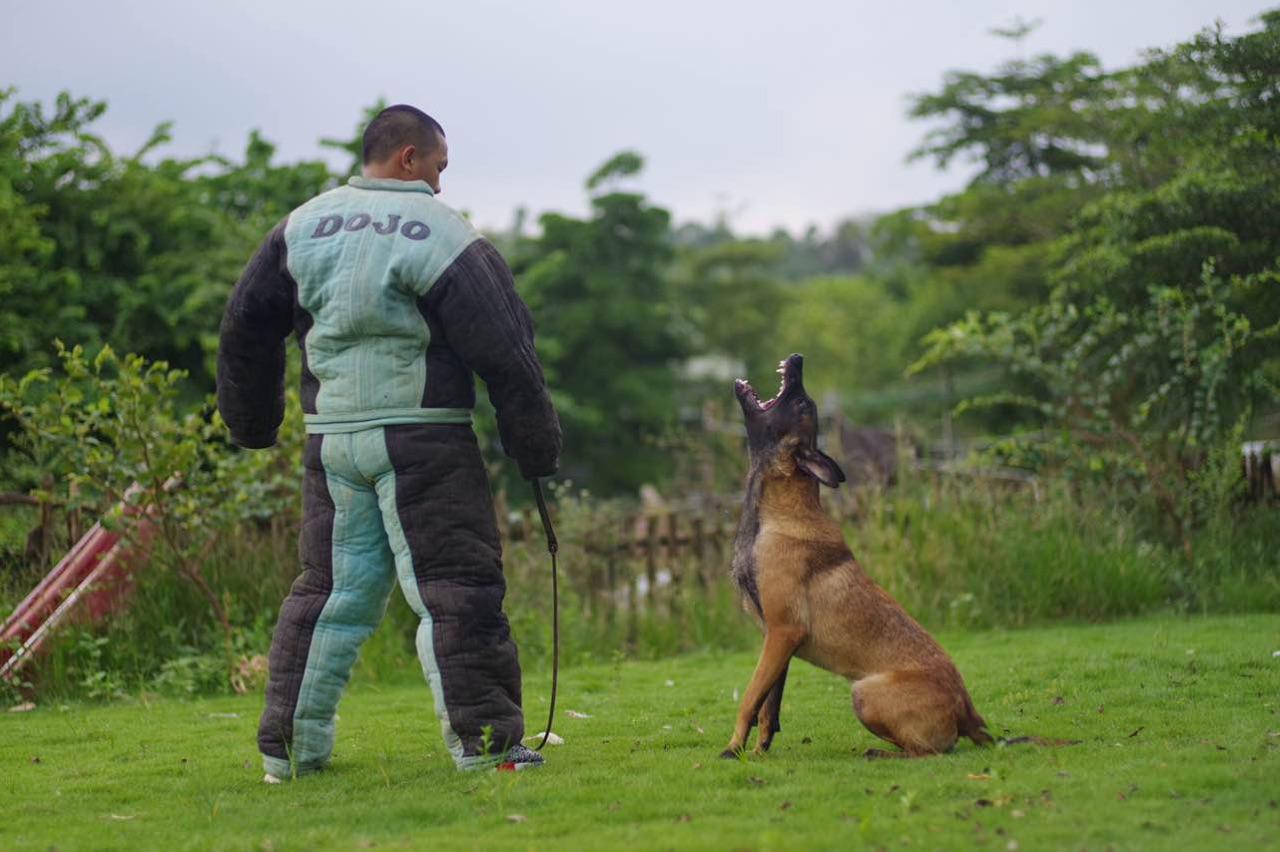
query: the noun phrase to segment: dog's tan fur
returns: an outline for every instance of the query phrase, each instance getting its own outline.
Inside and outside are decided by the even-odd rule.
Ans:
[[[754,721],[761,727],[756,752],[768,750],[777,726],[782,684],[793,655],[853,681],[852,697],[854,713],[873,734],[898,746],[906,757],[948,752],[961,735],[981,744],[992,742],[953,662],[932,636],[864,572],[843,540],[841,529],[821,508],[818,481],[799,468],[794,457],[798,442],[786,437],[763,475],[759,500],[759,527],[753,551],[761,613],[748,602],[746,607],[764,630],[764,646],[757,668],[742,699],[727,756],[743,749]],[[891,756],[882,751],[868,755]]]

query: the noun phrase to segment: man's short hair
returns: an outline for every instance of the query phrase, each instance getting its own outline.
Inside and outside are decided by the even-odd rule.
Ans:
[[[368,164],[384,161],[406,145],[413,145],[425,153],[436,147],[445,135],[440,124],[424,112],[410,105],[400,104],[384,108],[367,126],[363,135],[363,163]]]

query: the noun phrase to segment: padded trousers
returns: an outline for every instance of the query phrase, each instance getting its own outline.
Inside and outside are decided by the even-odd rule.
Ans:
[[[518,655],[503,608],[505,591],[500,544],[488,478],[470,425],[409,424],[377,427],[349,433],[308,435],[304,456],[304,507],[300,546],[301,570],[281,608],[270,649],[266,702],[257,737],[267,772],[282,778],[318,771],[328,763],[335,743],[335,711],[361,647],[380,621],[397,583],[419,620],[415,644],[447,748],[460,769],[485,760],[484,728],[490,727],[489,753],[496,754],[519,742],[524,735]]]

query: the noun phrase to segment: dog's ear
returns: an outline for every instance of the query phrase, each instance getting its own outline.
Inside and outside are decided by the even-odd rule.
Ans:
[[[796,463],[800,468],[823,484],[833,488],[838,487],[839,483],[846,481],[846,476],[838,464],[831,458],[819,450],[815,449],[801,448],[796,455]]]

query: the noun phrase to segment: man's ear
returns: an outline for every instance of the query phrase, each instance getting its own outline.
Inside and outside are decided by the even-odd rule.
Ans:
[[[796,463],[800,468],[826,486],[835,488],[842,482],[846,481],[846,476],[838,464],[831,458],[819,450],[815,449],[801,448],[796,455]]]
[[[397,154],[398,164],[404,173],[412,173],[413,169],[413,161],[417,157],[418,153],[416,146],[410,144],[401,148]]]

